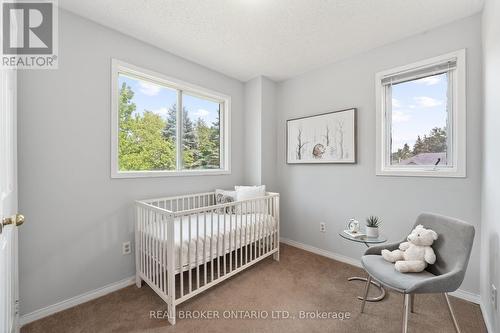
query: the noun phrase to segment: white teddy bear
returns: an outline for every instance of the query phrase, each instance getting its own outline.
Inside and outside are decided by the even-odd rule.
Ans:
[[[408,242],[401,243],[398,250],[390,251],[386,249],[382,250],[381,254],[384,259],[390,262],[395,262],[395,269],[400,272],[404,273],[411,272],[421,272],[426,268],[428,264],[434,264],[436,260],[435,254],[431,246],[434,241],[438,239],[438,235],[434,230],[426,229],[421,225],[417,225],[415,228],[407,238]]]

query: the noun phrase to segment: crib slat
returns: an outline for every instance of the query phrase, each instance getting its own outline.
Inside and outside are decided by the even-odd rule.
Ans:
[[[163,240],[165,239],[163,236],[163,214],[159,214],[159,221],[158,226],[159,224],[158,241],[159,262],[159,274],[160,288],[163,292],[164,290],[164,281],[163,277],[164,273],[164,267],[163,250],[164,246],[163,245]]]
[[[258,226],[259,224],[259,257],[263,255],[263,250],[262,252],[263,246],[263,241],[264,243],[262,228],[263,224],[262,217],[263,217],[261,211],[262,213],[262,200],[259,199],[258,201],[257,216],[259,222]]]
[[[264,201],[263,213],[264,219],[264,238],[265,236],[264,245],[264,253],[266,254],[268,251],[268,245],[269,241],[268,236],[268,230],[267,226],[268,216],[267,209],[268,205],[267,200],[266,198]]]
[[[154,221],[153,219],[154,225],[154,235],[153,242],[154,240],[153,246],[155,259],[154,262],[154,273],[153,277],[155,282],[155,285],[158,285],[158,278],[157,280],[158,274],[158,260],[159,262],[158,253],[158,215],[155,211],[154,216]]]
[[[265,255],[268,251],[268,237],[267,220],[268,216],[267,211],[267,199],[264,199],[263,202],[263,220],[264,226],[263,224],[264,242],[264,253]]]
[[[167,275],[167,241],[167,225],[168,219],[164,216],[162,216],[162,220],[163,228],[162,237],[161,239],[163,240],[162,245],[162,258],[163,264],[162,268],[163,276],[163,292],[167,294],[168,294]]]
[[[161,290],[162,288],[162,281],[161,276],[162,268],[161,247],[160,249],[161,237],[161,214],[156,214],[157,233],[156,236],[156,247],[158,260],[157,265],[157,278],[158,284],[160,287]]]
[[[160,277],[161,267],[160,246],[160,226],[161,228],[160,221],[161,214],[155,213],[155,226],[156,224],[155,230],[156,228],[155,237],[155,245],[156,257],[157,259],[155,267],[156,267],[155,278],[158,286],[159,284],[161,289],[161,282]]]
[[[252,213],[250,218],[252,219],[253,232],[252,247],[252,256],[253,254],[252,260],[255,260],[257,257],[257,221],[255,213],[255,201],[252,201],[250,204],[251,208],[250,208]]]
[[[257,210],[257,214],[259,229],[259,235],[258,233],[259,241],[259,257],[262,256],[263,241],[262,228],[262,216],[261,212],[262,208],[262,201],[259,199],[257,202],[258,207]]]
[[[152,218],[152,280],[155,285],[157,285],[156,275],[157,271],[157,263],[156,242],[157,244],[156,239],[157,239],[156,234],[157,223],[156,218],[157,213],[153,211]]]
[[[238,229],[239,231],[238,222],[238,217],[237,212],[233,212],[235,213],[230,217],[233,218],[234,216],[234,222],[233,241],[234,246],[232,251],[234,252],[234,269],[237,269],[238,267]]]
[[[266,199],[262,200],[261,214],[262,218],[262,231],[263,243],[263,247],[262,251],[264,255],[266,252],[266,229],[265,225],[266,221],[265,207]]]
[[[260,243],[261,239],[260,234],[261,230],[260,229],[260,220],[258,210],[259,212],[259,202],[257,199],[255,202],[256,209],[255,207],[254,214],[255,218],[257,235],[256,236],[256,258],[260,257]]]
[[[276,238],[275,229],[277,224],[275,212],[275,199],[273,196],[272,201],[272,223],[273,241],[273,250],[276,246]]]
[[[260,257],[262,254],[262,226],[261,209],[261,201],[259,200],[258,199],[256,203],[257,205],[256,216],[258,228],[258,256]]]
[[[276,225],[277,227],[276,212],[276,199],[274,196],[272,201],[273,205],[272,211],[273,223],[273,249],[276,248],[277,242]]]
[[[143,253],[143,237],[144,233],[143,222],[143,209],[142,207],[138,207],[138,216],[139,226],[138,224],[139,232],[138,236],[139,240],[139,244],[137,244],[137,246],[139,257],[139,262],[140,272],[142,273],[144,272],[143,265],[144,254]]]
[[[143,262],[144,268],[143,272],[146,278],[147,276],[148,278],[148,267],[149,255],[147,251],[147,249],[149,234],[148,218],[149,210],[144,210],[143,213],[143,222],[145,231],[143,235],[143,246],[144,260],[144,264]]]
[[[148,234],[148,242],[147,246],[148,256],[148,279],[153,280],[151,279],[152,259],[151,245],[152,239],[152,235],[151,237],[152,229],[151,216],[153,212],[152,211],[148,211],[148,218],[147,216],[148,222],[148,227],[150,232]]]
[[[214,252],[213,245],[214,229],[214,225],[213,221],[214,217],[213,210],[211,213],[211,227],[210,248],[210,252],[211,266],[210,264],[211,270],[211,281],[215,280],[214,279],[214,255],[213,257]]]
[[[147,259],[146,244],[147,228],[146,211],[144,208],[142,211],[142,222],[143,230],[141,246],[142,252],[142,272],[145,276],[147,271],[146,266]]]
[[[152,278],[156,286],[157,284],[157,272],[158,268],[157,267],[158,263],[157,248],[157,214],[155,211],[153,214],[153,235],[152,239],[153,243],[152,242],[153,258],[153,274]]]
[[[271,196],[268,201],[268,205],[266,210],[267,218],[267,224],[268,244],[268,252],[272,251],[273,249],[273,235],[272,220],[273,222],[272,213],[272,208],[273,204],[272,201],[273,201]]]
[[[192,291],[192,278],[191,259],[191,245],[192,239],[191,226],[191,219],[192,215],[189,215],[188,220],[188,243],[187,260],[186,264],[187,264],[189,283],[188,282],[189,289],[189,293],[193,292]]]
[[[264,201],[264,222],[265,244],[265,253],[269,252],[269,234],[268,223],[269,215],[267,209],[269,206],[269,200],[266,198]]]
[[[242,205],[241,203],[239,204],[240,210],[239,208],[240,214],[239,226],[240,240],[239,246],[240,252],[240,263],[239,267],[241,267],[243,264],[243,247],[244,245],[242,239],[243,241],[243,218]]]
[[[197,213],[196,218],[196,237],[195,250],[196,248],[195,255],[196,274],[197,288],[197,290],[200,286],[199,275],[199,267],[201,264],[199,261],[198,249],[199,245],[199,239],[200,241],[199,234],[199,213]],[[203,257],[203,261],[205,260]]]
[[[164,269],[163,264],[164,263],[163,258],[163,239],[164,241],[162,229],[163,229],[163,215],[159,213],[158,220],[158,251],[159,263],[158,267],[159,267],[158,277],[160,290],[164,291],[163,288],[164,285],[163,276]]]
[[[218,279],[221,275],[220,262],[220,252],[219,254],[220,248],[220,214],[218,214],[217,217],[217,256],[217,261],[218,273],[217,275]]]
[[[279,202],[277,201],[279,200],[276,196],[274,199],[274,211],[273,215],[275,224],[274,226],[275,236],[275,247],[279,247],[279,232],[278,234],[279,226],[279,210],[278,206]]]
[[[180,233],[180,239],[179,256],[179,260],[180,280],[180,297],[183,297],[184,293],[183,273],[183,243],[184,245],[183,236],[183,217],[181,216],[179,220],[180,226],[179,225]]]
[[[246,257],[245,263],[248,263],[249,261],[249,247],[250,241],[249,235],[250,237],[252,236],[247,234],[251,233],[250,232],[248,228],[248,202],[245,202],[245,239],[246,249],[245,253]]]
[[[207,234],[206,211],[205,213],[204,211],[204,220],[203,237],[203,252],[204,272],[204,285],[208,284],[207,283],[207,257],[206,252]]]
[[[264,198],[262,201],[262,209],[261,207],[262,214],[261,212],[262,220],[262,227],[263,245],[263,254],[266,254],[267,250],[267,243],[266,224],[266,215],[265,213],[266,201]]]
[[[275,232],[276,234],[276,246],[279,250],[279,240],[280,242],[279,233],[280,214],[279,203],[279,197],[275,197],[275,201],[276,205],[275,210],[276,230]]]
[[[275,223],[274,216],[274,198],[273,196],[270,200],[270,220],[269,222],[270,224],[269,228],[271,236],[271,250],[273,250],[275,245],[274,228]]]
[[[229,272],[233,271],[232,270],[232,231],[232,215],[229,215],[228,213],[229,221],[229,242],[228,246],[229,260]]]
[[[150,281],[151,280],[153,280],[153,273],[152,275],[154,263],[154,258],[152,249],[153,241],[153,229],[154,225],[152,220],[154,212],[150,210],[148,218],[148,221],[150,225],[150,229],[151,231],[149,236],[148,249],[150,259],[149,262],[149,272],[148,272]]]
[[[266,254],[267,252],[267,231],[266,227],[267,215],[265,211],[266,205],[266,199],[262,200],[262,202],[263,207],[262,208],[262,217],[263,227],[262,225],[263,233],[263,254]]]
[[[269,215],[270,213],[269,221],[270,225],[269,226],[271,243],[270,246],[270,250],[273,250],[274,248],[274,198],[271,198],[270,201],[271,207],[270,205],[270,210]]]
[[[226,242],[226,236],[227,232],[226,227],[226,218],[227,212],[224,213],[223,226],[223,231],[222,235],[223,239],[222,249],[223,259],[223,272],[225,276],[226,274],[226,252],[225,254],[226,248],[225,244]]]

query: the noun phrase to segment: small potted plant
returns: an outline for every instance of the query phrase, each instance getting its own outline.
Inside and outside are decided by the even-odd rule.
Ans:
[[[377,238],[379,235],[379,226],[381,225],[382,221],[376,216],[371,216],[366,219],[366,233],[367,237]]]

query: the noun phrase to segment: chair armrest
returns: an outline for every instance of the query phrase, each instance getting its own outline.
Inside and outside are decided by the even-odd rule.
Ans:
[[[396,242],[398,243],[383,244],[371,247],[370,247],[365,251],[364,255],[381,255],[381,251],[384,249],[391,251],[398,249],[401,242]]]
[[[452,292],[457,290],[460,286],[463,280],[465,274],[465,270],[455,269],[451,271],[444,274],[429,278],[417,283],[406,290],[407,293],[439,293]]]

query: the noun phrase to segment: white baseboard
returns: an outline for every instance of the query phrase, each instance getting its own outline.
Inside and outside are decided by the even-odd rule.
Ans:
[[[46,307],[42,308],[21,316],[19,322],[20,327],[29,323],[67,309],[100,297],[131,285],[135,283],[135,276],[133,276],[91,291],[82,294]]]
[[[360,260],[359,260],[329,251],[322,249],[293,240],[285,238],[280,238],[280,241],[285,244],[302,249],[306,251],[310,252],[326,257],[342,262],[358,267],[362,267]],[[452,296],[463,299],[476,304],[481,304],[480,296],[476,294],[466,291],[459,289],[456,291],[449,294]]]
[[[493,333],[495,332],[493,329],[492,323],[491,323],[487,314],[487,312],[482,302],[481,301],[480,306],[482,314],[487,330],[489,333]]]
[[[480,295],[472,293],[471,292],[460,289],[459,289],[454,292],[449,293],[449,295],[468,301],[476,304],[481,305],[481,302]]]
[[[310,252],[332,259],[352,265],[358,267],[362,267],[360,260],[349,257],[318,248],[313,246],[301,243],[294,240],[289,239],[285,238],[280,238],[280,242]]]

